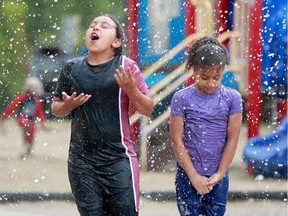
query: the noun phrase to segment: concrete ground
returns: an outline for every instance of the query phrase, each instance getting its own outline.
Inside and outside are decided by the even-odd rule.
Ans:
[[[65,216],[74,216],[79,215],[73,201],[46,199],[33,199],[28,202],[24,198],[14,202],[8,201],[5,202],[5,195],[22,194],[35,194],[39,193],[44,194],[60,194],[58,193],[70,194],[70,191],[67,174],[66,162],[68,154],[68,147],[70,132],[70,121],[48,121],[48,127],[52,130],[48,131],[38,130],[35,145],[31,156],[24,160],[20,156],[24,151],[21,138],[21,133],[15,121],[9,120],[5,125],[6,133],[0,135],[0,216],[50,216],[54,215]],[[246,142],[246,129],[243,127],[238,149],[230,170],[230,194],[247,195],[246,199],[230,199],[228,203],[226,215],[239,216],[253,215],[257,216],[288,215],[287,202],[287,180],[279,179],[263,179],[248,175],[245,171],[245,166],[242,162],[241,158],[243,149]],[[167,161],[165,170],[154,172],[141,172],[141,192],[146,195],[141,197],[140,216],[161,216],[178,215],[176,204],[173,198],[174,187],[175,165],[174,161]],[[286,198],[279,199],[279,194],[286,195]],[[263,128],[267,131],[273,128]],[[166,195],[170,200],[165,200]],[[263,196],[259,200],[259,194]]]
[[[0,205],[0,215],[3,216],[80,216],[73,202],[57,201],[50,201],[48,202],[31,202],[9,203]],[[287,216],[287,202],[271,201],[247,201],[243,202],[237,201],[239,202],[229,202],[227,208],[226,216]],[[139,216],[175,216],[179,215],[176,208],[175,202],[167,201],[169,202],[150,201],[142,198],[141,203],[140,212]]]

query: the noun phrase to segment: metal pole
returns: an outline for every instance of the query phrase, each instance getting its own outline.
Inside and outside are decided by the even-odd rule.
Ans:
[[[248,18],[249,22],[248,37],[248,83],[247,108],[247,116],[248,138],[258,136],[261,122],[261,103],[262,99],[261,92],[261,73],[262,69],[261,65],[262,47],[262,16],[263,0],[251,0],[249,3],[249,14]]]

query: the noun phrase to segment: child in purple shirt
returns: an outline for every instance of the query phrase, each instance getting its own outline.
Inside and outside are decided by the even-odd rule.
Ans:
[[[228,176],[228,169],[234,157],[240,132],[242,120],[242,99],[240,94],[235,90],[221,85],[221,81],[224,69],[228,59],[228,54],[226,48],[215,39],[210,37],[203,37],[196,41],[191,47],[188,52],[186,67],[187,70],[192,70],[195,77],[196,83],[175,93],[172,99],[171,105],[170,128],[173,149],[177,159],[176,190],[178,210],[181,215],[224,215],[226,208],[229,181]]]

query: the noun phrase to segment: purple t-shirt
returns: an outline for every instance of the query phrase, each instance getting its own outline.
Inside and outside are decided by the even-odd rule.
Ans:
[[[195,84],[190,86],[175,93],[172,99],[171,106],[171,115],[178,116],[184,119],[184,143],[195,168],[200,175],[210,176],[216,172],[225,146],[227,138],[228,120],[230,115],[236,114],[242,112],[242,99],[240,93],[233,89],[221,85],[217,91],[211,94],[207,95],[195,90]]]

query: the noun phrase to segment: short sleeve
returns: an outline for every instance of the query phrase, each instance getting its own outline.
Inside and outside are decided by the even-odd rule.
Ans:
[[[232,115],[243,112],[243,104],[241,95],[238,91],[234,90],[232,94],[231,102],[230,115]]]
[[[185,117],[185,106],[183,98],[181,93],[180,92],[182,91],[179,91],[175,93],[172,98],[171,103],[171,115],[177,116],[183,118]]]
[[[67,93],[69,96],[71,93],[71,87],[69,75],[70,73],[71,75],[72,67],[75,64],[71,62],[67,62],[63,67],[60,72],[57,83],[55,91],[54,96],[59,98],[62,99],[62,93],[63,91]]]

